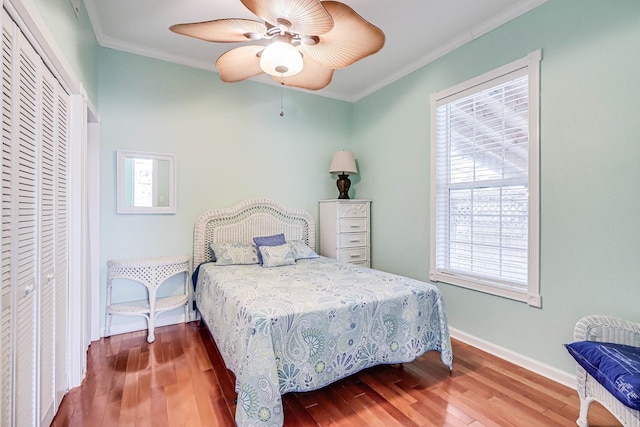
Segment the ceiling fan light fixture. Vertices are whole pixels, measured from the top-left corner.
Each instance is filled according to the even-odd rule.
[[[351,7],[337,0],[241,0],[242,5],[262,20],[231,18],[172,25],[169,29],[176,33],[202,40],[220,43],[256,41],[263,41],[270,44],[257,43],[247,46],[235,47],[221,55],[215,62],[222,81],[230,83],[237,82],[266,73],[282,85],[310,90],[320,90],[330,83],[335,69],[345,68],[362,59],[379,51],[384,46],[385,36],[383,31],[357,14]]]
[[[273,42],[266,46],[260,57],[260,67],[266,73],[278,77],[289,77],[297,74],[301,72],[303,68],[303,61],[302,56],[296,47],[284,38],[274,38]]]

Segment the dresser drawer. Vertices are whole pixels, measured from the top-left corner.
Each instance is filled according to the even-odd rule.
[[[371,233],[370,212],[371,201],[362,199],[348,199],[344,200],[332,199],[320,201],[320,219],[319,223],[320,235],[319,254],[324,256],[355,265],[361,265],[367,267],[371,267],[371,253],[370,249]]]
[[[345,262],[354,262],[367,261],[367,248],[361,247],[363,248],[355,248],[343,249],[339,251],[339,256],[338,260]]]
[[[340,204],[339,209],[339,214],[340,218],[367,218],[367,204],[361,203],[354,203],[352,204],[346,203],[344,204]]]
[[[369,261],[352,261],[354,262],[350,262],[350,264],[357,265],[364,267],[369,267]]]
[[[347,248],[365,246],[367,245],[367,232],[359,232],[357,233],[346,233],[340,234],[340,248]]]
[[[341,218],[340,221],[340,228],[339,233],[361,232],[367,232],[367,218]]]

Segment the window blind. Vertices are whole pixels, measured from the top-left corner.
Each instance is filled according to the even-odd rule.
[[[436,193],[435,226],[435,268],[438,273],[465,278],[526,293],[528,272],[529,93],[528,74],[522,72],[500,77],[498,84],[485,84],[465,91],[465,96],[454,96],[452,101],[444,100],[436,103],[435,162]]]

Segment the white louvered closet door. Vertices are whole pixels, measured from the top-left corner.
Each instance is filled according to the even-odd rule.
[[[7,426],[12,425],[12,409],[13,405],[12,386],[13,359],[12,355],[14,331],[13,312],[13,274],[11,252],[13,213],[13,180],[14,182],[12,151],[13,130],[12,126],[14,106],[12,87],[13,63],[13,33],[5,25],[5,20],[3,20],[2,35],[2,158],[2,231],[1,293],[2,299],[1,313],[2,325],[0,339],[1,356],[0,365],[1,370],[0,383],[0,425]]]
[[[16,195],[13,206],[14,230],[11,237],[13,250],[13,269],[15,273],[16,332],[15,347],[15,425],[20,426],[31,426],[36,425],[37,350],[36,329],[38,270],[37,250],[38,174],[38,164],[39,104],[40,93],[39,70],[41,66],[41,59],[23,35],[17,31],[14,70],[14,91],[17,95],[16,100],[17,111],[14,117],[14,128],[15,132],[13,164],[15,175],[14,190]]]
[[[57,410],[68,388],[68,333],[68,302],[69,298],[68,291],[69,287],[68,244],[68,159],[69,133],[69,95],[58,85],[57,98],[56,159],[56,192],[55,215],[55,234],[56,238],[55,253],[55,376],[55,406]]]
[[[41,124],[40,201],[40,231],[40,296],[39,313],[40,361],[39,365],[40,417],[40,425],[48,425],[52,421],[55,410],[55,311],[56,307],[55,270],[55,257],[56,169],[56,157],[57,97],[58,83],[54,76],[45,67],[42,74]]]
[[[3,89],[2,104],[3,117],[2,128],[2,320],[0,371],[0,426],[32,426],[49,425],[67,389],[68,305],[68,222],[67,191],[69,123],[69,96],[16,25],[3,9],[2,24],[3,57],[2,62]]]

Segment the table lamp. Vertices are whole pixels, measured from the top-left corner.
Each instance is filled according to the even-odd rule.
[[[350,199],[348,193],[351,183],[348,177],[349,174],[357,174],[357,169],[353,155],[350,151],[337,151],[333,156],[329,172],[333,174],[338,174],[337,187],[340,193],[338,199]]]

